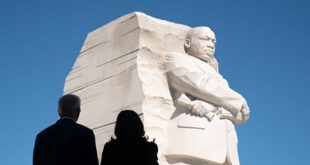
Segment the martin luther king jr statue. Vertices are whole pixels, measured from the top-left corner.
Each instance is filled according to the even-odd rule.
[[[184,46],[186,54],[175,52],[167,53],[164,62],[170,90],[176,109],[170,120],[169,129],[169,144],[166,155],[166,158],[169,164],[216,165],[239,165],[239,160],[237,146],[238,141],[234,125],[243,123],[247,121],[249,117],[249,108],[246,101],[241,95],[230,88],[226,80],[219,74],[217,61],[214,57],[216,39],[213,31],[207,27],[197,27],[189,30],[186,36]]]

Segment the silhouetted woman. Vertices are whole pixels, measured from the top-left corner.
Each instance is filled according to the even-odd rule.
[[[111,141],[105,144],[102,155],[101,165],[158,165],[157,160],[157,154],[158,150],[157,145],[153,142],[148,142],[146,136],[145,138],[145,133],[143,124],[140,118],[137,113],[131,110],[124,110],[119,113],[116,123],[114,132],[116,139],[111,137]]]

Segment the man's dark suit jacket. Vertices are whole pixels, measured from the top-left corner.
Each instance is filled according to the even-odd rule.
[[[92,130],[86,127],[74,122],[73,120],[66,118],[62,118],[55,123],[38,134],[36,138],[33,156],[33,165],[98,165],[98,161],[94,134]]]

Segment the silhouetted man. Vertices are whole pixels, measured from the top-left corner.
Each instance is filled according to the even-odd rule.
[[[92,130],[86,127],[76,123],[79,117],[80,111],[80,98],[77,96],[72,94],[68,94],[63,96],[59,99],[58,106],[58,111],[60,118],[57,122],[44,130],[38,134],[36,138],[33,156],[33,165],[98,165],[98,161],[94,134]]]

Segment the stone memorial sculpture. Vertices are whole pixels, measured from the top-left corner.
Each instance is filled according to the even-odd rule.
[[[133,109],[139,114],[144,123],[146,133],[150,140],[154,139],[158,146],[158,157],[160,165],[175,164],[227,164],[238,165],[239,161],[237,149],[237,136],[235,131],[234,124],[242,124],[248,119],[249,111],[246,101],[241,95],[230,89],[227,82],[218,72],[218,63],[214,57],[215,43],[215,35],[208,27],[202,27],[194,28],[154,18],[139,12],[135,12],[119,18],[89,33],[79,54],[65,82],[64,94],[73,93],[81,97],[81,114],[78,122],[91,128],[95,133],[99,159],[104,145],[112,137],[117,114],[123,109]]]
[[[248,120],[249,114],[249,109],[246,101],[242,96],[231,89],[226,81],[218,72],[218,65],[217,61],[214,57],[215,46],[216,40],[215,35],[211,29],[207,27],[198,27],[189,30],[185,39],[184,46],[186,54],[175,52],[168,53],[165,57],[165,65],[167,69],[168,82],[171,88],[170,89],[176,106],[176,110],[171,119],[169,139],[170,145],[174,147],[169,147],[167,155],[169,155],[171,162],[187,162],[187,164],[202,164],[206,163],[211,164],[231,164],[235,165],[239,164],[237,148],[237,137],[234,124],[241,124]]]

